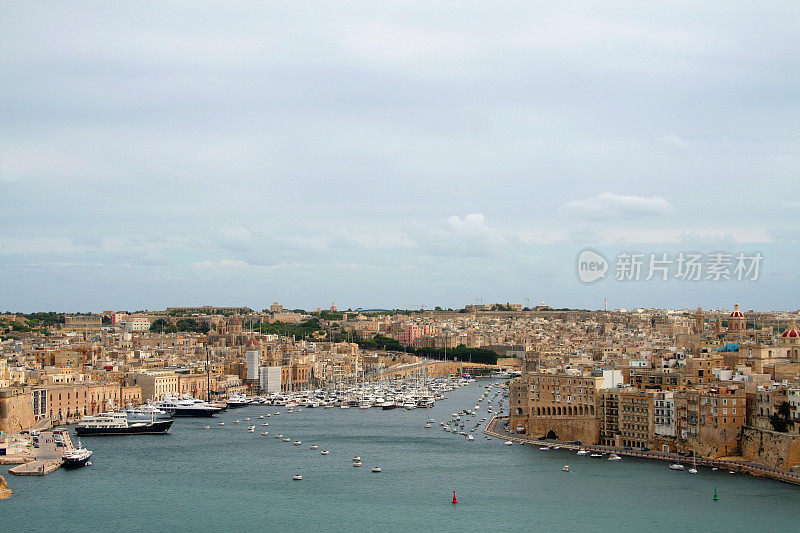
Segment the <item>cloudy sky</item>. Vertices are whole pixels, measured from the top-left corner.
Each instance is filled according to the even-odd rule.
[[[432,307],[496,301],[592,308],[609,307],[684,306],[798,309],[800,292],[800,5],[796,2],[472,2],[235,2],[231,1],[59,2],[1,0],[0,5],[0,311],[158,309],[170,305],[246,305],[260,309],[277,300],[290,307]],[[616,259],[622,252],[676,256],[682,252],[763,254],[758,280],[680,280],[620,281],[613,279]],[[589,286],[576,273],[576,257],[586,247],[603,254],[611,264],[607,277]]]

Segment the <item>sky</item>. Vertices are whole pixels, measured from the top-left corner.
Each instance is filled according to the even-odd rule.
[[[413,308],[499,302],[590,308],[685,307],[797,310],[800,306],[800,2],[239,2],[235,1],[67,2],[0,0],[0,311],[85,311],[155,309],[185,305],[243,305],[262,310],[276,300],[290,308]],[[707,270],[710,255],[761,257],[758,271],[740,280],[729,263],[730,279],[682,279],[677,271],[645,281],[651,255],[676,263],[680,253],[701,255]],[[590,284],[581,281],[577,257],[588,248],[608,260],[607,276]],[[624,254],[644,257],[641,279],[615,279]]]

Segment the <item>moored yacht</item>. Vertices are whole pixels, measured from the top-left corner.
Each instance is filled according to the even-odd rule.
[[[66,468],[77,468],[82,467],[88,464],[88,461],[93,452],[84,448],[78,439],[78,448],[65,452],[63,459],[63,466]]]
[[[174,417],[209,417],[221,411],[221,409],[201,400],[185,396],[180,398],[169,396],[154,405]]]
[[[80,436],[89,435],[93,436],[143,434],[166,434],[173,422],[172,420],[146,421],[131,422],[124,413],[114,412],[109,413],[104,413],[94,416],[85,416],[80,419],[76,428],[76,434]]]

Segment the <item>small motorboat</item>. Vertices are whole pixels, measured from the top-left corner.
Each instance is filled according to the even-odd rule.
[[[331,453],[327,450],[322,450],[321,453],[321,455],[328,455]]]
[[[262,432],[261,435],[264,436],[268,436],[268,432],[264,431],[266,432]]]
[[[298,474],[292,477],[293,480],[302,480],[303,478],[303,476]]]
[[[299,441],[295,441],[294,440],[293,445],[298,446],[299,446],[303,443],[302,442],[298,440]]]
[[[579,449],[576,453],[576,455],[582,456],[584,455],[588,455],[590,452],[587,450],[583,449]]]
[[[550,450],[550,447],[546,446],[542,447],[541,447],[538,449],[545,451]]]
[[[513,444],[513,442],[509,440],[507,442],[506,440],[504,444],[508,446],[512,446]]]
[[[202,428],[204,429],[210,429],[210,426],[207,425]]]
[[[623,459],[618,455],[616,454],[611,453],[613,454],[610,454],[607,460],[610,461],[619,461]]]
[[[281,434],[279,434],[275,436],[275,438],[280,439],[284,438],[283,437],[283,435]]]
[[[262,423],[262,426],[269,426],[269,424],[267,423]]]
[[[310,448],[312,450],[316,450],[318,449],[318,445],[311,445]]]
[[[679,463],[674,463],[669,465],[669,468],[673,470],[680,470],[680,471],[684,470],[685,466]]]
[[[379,473],[381,472],[381,468],[379,467],[374,467],[371,469],[372,473]]]
[[[565,465],[562,467],[562,471],[566,472],[570,472],[570,467],[569,465]]]
[[[364,464],[362,462],[358,461],[357,462],[353,462],[353,466],[356,467],[360,467]]]
[[[291,439],[288,437],[286,437],[282,439],[284,443],[285,442],[291,442]]]
[[[237,419],[232,422],[234,423],[240,423],[240,421],[241,420]]]
[[[219,422],[220,427],[221,426],[224,426],[225,424],[225,422]]]
[[[591,452],[590,457],[597,458],[597,457],[601,457],[604,455],[601,453],[592,453]]]
[[[474,439],[474,437],[472,435],[468,435],[466,438],[467,441],[473,441]]]
[[[357,462],[361,461],[361,458],[358,456],[356,456],[351,459],[355,462]]]
[[[250,421],[250,420],[249,416],[248,418],[244,418],[244,421]]]
[[[695,468],[693,467],[688,470],[688,472],[691,474],[697,474],[698,472],[699,471]]]

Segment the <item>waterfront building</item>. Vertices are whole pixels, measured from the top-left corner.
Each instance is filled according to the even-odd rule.
[[[599,438],[600,419],[597,410],[600,388],[603,381],[603,376],[560,374],[540,372],[534,372],[512,380],[510,386],[510,427],[523,426],[526,434],[570,441],[578,440],[587,443],[596,443]]]

